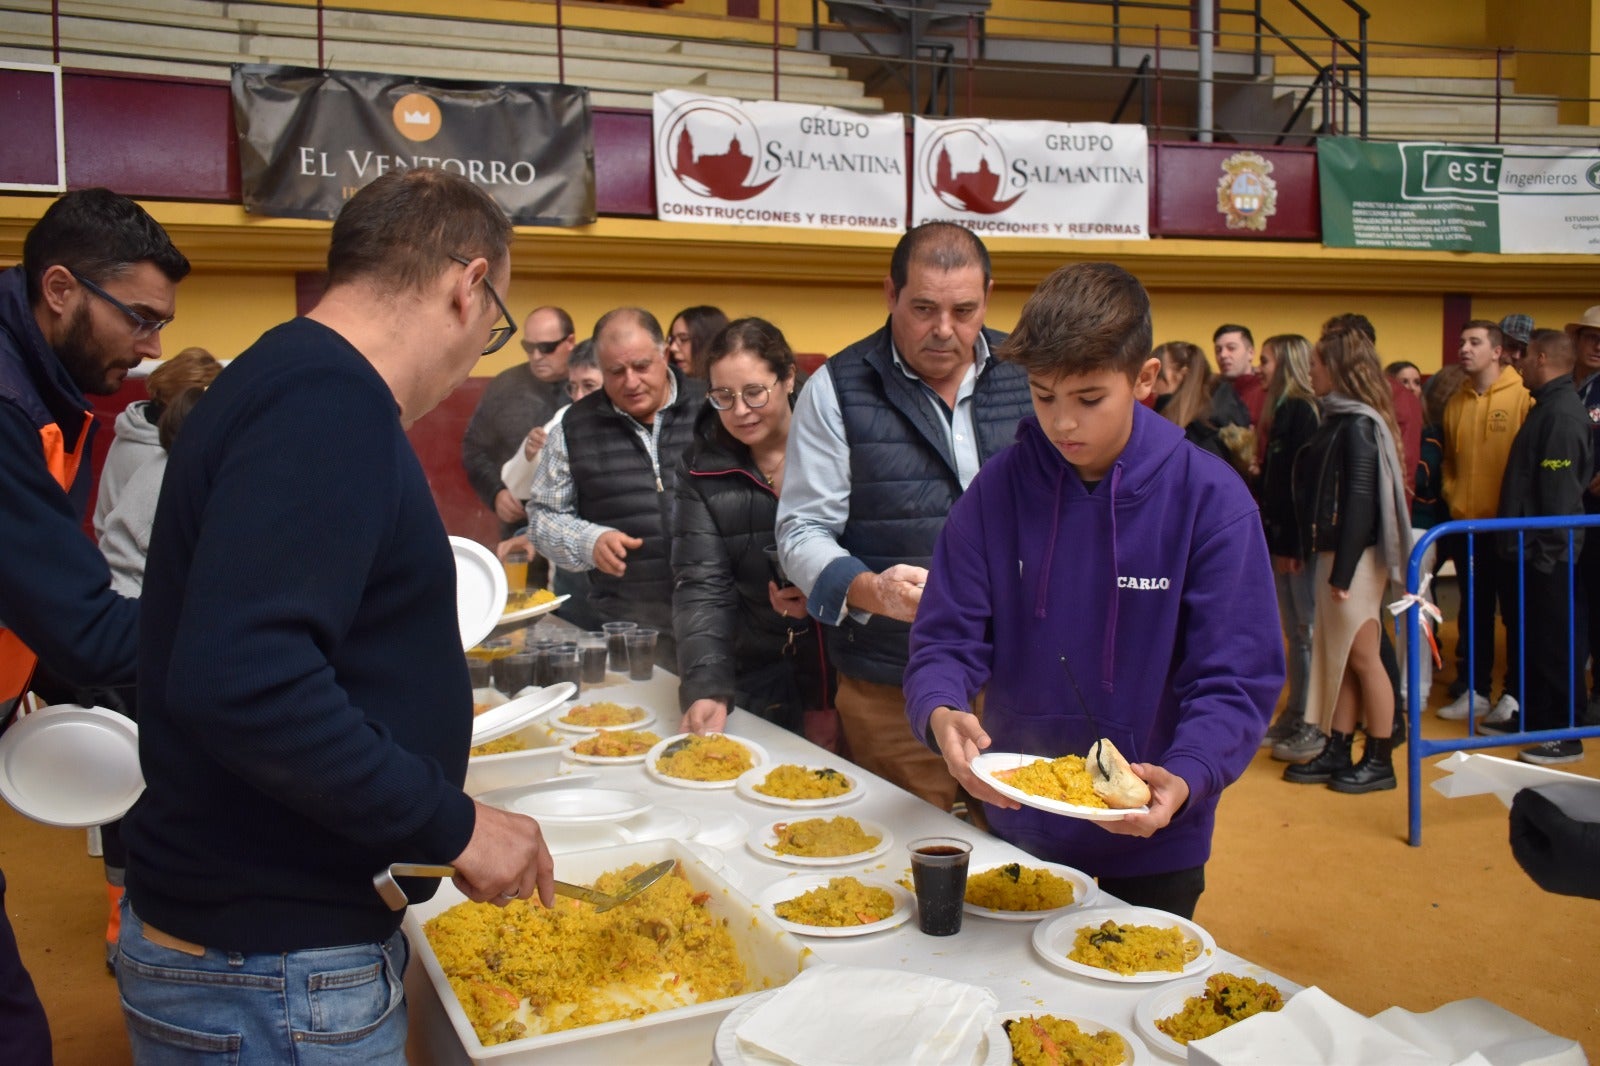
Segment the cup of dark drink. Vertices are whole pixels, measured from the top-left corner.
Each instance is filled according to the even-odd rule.
[[[583,684],[590,685],[604,682],[607,669],[608,649],[607,634],[603,631],[588,631],[579,635],[577,642],[580,659],[580,672]]]
[[[635,622],[615,621],[603,623],[602,630],[607,635],[610,672],[627,673],[629,669],[629,658],[627,638],[628,633],[637,627]]]
[[[948,936],[959,932],[962,925],[964,897],[971,849],[971,844],[959,838],[949,837],[929,837],[911,841],[909,847],[920,929],[925,935]]]
[[[582,687],[579,647],[574,643],[561,643],[552,647],[546,652],[550,666],[550,684],[559,684],[563,682],[571,682],[579,692]]]
[[[498,688],[509,696],[513,696],[523,689],[535,684],[535,670],[536,658],[534,653],[526,652],[518,652],[495,661],[495,674]]]
[[[546,638],[542,638],[529,644],[530,653],[535,657],[535,678],[533,683],[539,687],[546,687],[554,683],[551,674],[551,668],[548,652],[559,642]]]
[[[631,680],[642,681],[650,680],[653,675],[655,654],[658,637],[658,631],[652,628],[636,627],[625,635],[629,659],[629,676]]]

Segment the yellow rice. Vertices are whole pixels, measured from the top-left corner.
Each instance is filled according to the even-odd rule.
[[[1108,920],[1097,926],[1084,926],[1077,930],[1073,948],[1067,957],[1080,963],[1125,975],[1155,971],[1180,972],[1189,961],[1198,955],[1201,946],[1187,938],[1180,928],[1144,925],[1124,925]]]
[[[1038,1015],[1004,1022],[1004,1028],[1011,1043],[1013,1063],[1019,1066],[1120,1066],[1128,1060],[1129,1052],[1125,1041],[1109,1028],[1088,1034],[1074,1022],[1049,1015]]]
[[[791,899],[777,903],[773,908],[778,917],[796,924],[824,927],[841,927],[872,924],[887,918],[895,911],[894,895],[884,889],[864,884],[854,877],[832,877],[826,886],[813,889]]]
[[[968,877],[964,899],[973,905],[999,911],[1044,911],[1066,906],[1074,902],[1075,894],[1073,883],[1048,870],[1011,863]]]
[[[514,900],[506,908],[464,901],[425,923],[425,931],[434,952],[480,1040],[486,1045],[643,1015],[683,1005],[726,998],[748,991],[746,972],[724,921],[711,916],[704,905],[710,893],[699,893],[679,874],[665,877],[626,904],[598,914],[591,904],[560,898],[549,911],[537,903]],[[600,876],[594,887],[611,893],[646,866],[638,864]]]
[[[614,702],[602,701],[591,704],[576,706],[558,720],[567,725],[587,727],[616,727],[642,721],[649,716],[642,707],[624,707]]]
[[[1156,1027],[1181,1045],[1212,1035],[1257,1013],[1281,1011],[1284,1003],[1281,991],[1274,985],[1247,977],[1218,972],[1207,978],[1204,994],[1187,998],[1179,1012],[1156,1021]]]
[[[507,753],[525,750],[527,746],[523,739],[514,733],[483,744],[475,746],[470,749],[470,756],[474,757]]]
[[[843,795],[854,787],[848,777],[830,768],[813,769],[794,764],[783,764],[773,769],[762,782],[754,786],[754,790],[764,795],[791,800],[823,799]]]
[[[586,738],[574,745],[574,751],[579,754],[594,757],[617,758],[645,754],[662,739],[653,732],[629,730],[601,730],[593,736]]]
[[[997,772],[995,776],[1009,785],[1028,794],[1079,806],[1106,809],[1109,804],[1094,791],[1083,756],[1066,755],[1052,760],[1039,760],[1013,770]]]
[[[752,753],[743,745],[721,734],[690,736],[684,746],[670,755],[665,755],[657,759],[656,767],[659,772],[667,776],[696,781],[725,781],[734,779],[754,765]]]
[[[837,857],[869,851],[881,842],[881,836],[868,834],[854,818],[841,816],[830,818],[812,818],[774,825],[777,844],[767,846],[778,854],[812,857]]]

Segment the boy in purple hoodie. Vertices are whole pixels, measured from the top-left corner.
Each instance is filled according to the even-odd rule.
[[[1187,442],[1180,428],[1143,407],[1161,366],[1151,353],[1149,298],[1136,278],[1110,263],[1088,263],[1058,269],[1032,294],[1000,356],[1027,369],[1035,413],[1019,425],[1016,443],[990,459],[952,510],[939,540],[912,632],[905,686],[911,728],[945,757],[953,776],[986,804],[991,831],[1042,859],[1070,864],[1097,876],[1103,889],[1127,901],[1190,916],[1202,890],[1218,797],[1254,757],[1284,680],[1284,661],[1271,568],[1258,511],[1243,481],[1226,463]],[[1122,750],[1152,791],[1149,813],[1106,822],[1079,820],[1019,806],[973,774],[970,763],[983,749],[1053,756],[1086,753],[1098,731]],[[983,692],[982,723],[969,709],[979,691]],[[1062,659],[1081,688],[1081,703]]]

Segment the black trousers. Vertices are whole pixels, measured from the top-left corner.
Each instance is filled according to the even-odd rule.
[[[4,909],[5,879],[0,872],[0,1061],[12,1066],[48,1066],[52,1061],[52,1047],[48,1021],[30,976],[22,962],[12,927]]]
[[[1098,878],[1099,887],[1132,905],[1159,909],[1192,920],[1198,900],[1205,888],[1204,865],[1197,867],[1160,874],[1117,878],[1105,877]]]
[[[1525,582],[1524,595],[1525,635],[1528,654],[1526,665],[1526,725],[1529,730],[1560,728],[1582,723],[1586,703],[1584,661],[1587,649],[1569,630],[1568,565],[1559,563],[1551,574],[1540,573],[1526,562],[1522,567]],[[1573,620],[1577,621],[1583,604],[1574,589]]]
[[[1468,677],[1468,638],[1470,633],[1473,648],[1471,687],[1480,695],[1491,697],[1495,659],[1495,623],[1497,611],[1505,626],[1507,658],[1504,673],[1503,690],[1514,695],[1519,689],[1518,663],[1520,630],[1516,612],[1516,564],[1499,557],[1493,535],[1478,534],[1473,537],[1469,560],[1466,536],[1447,537],[1461,589],[1456,656],[1458,681]],[[1471,588],[1471,612],[1468,616],[1468,584]]]
[[[1600,531],[1589,530],[1581,550],[1578,572],[1577,591],[1579,598],[1579,654],[1590,656],[1592,687],[1600,691]]]

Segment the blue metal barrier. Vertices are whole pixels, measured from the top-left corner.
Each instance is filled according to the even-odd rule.
[[[1517,534],[1516,623],[1518,630],[1518,732],[1487,736],[1478,734],[1476,719],[1468,710],[1468,737],[1439,740],[1424,740],[1421,727],[1428,694],[1420,691],[1421,678],[1419,654],[1428,653],[1429,644],[1421,638],[1420,607],[1414,603],[1403,613],[1406,637],[1406,710],[1410,729],[1408,762],[1409,844],[1421,846],[1422,759],[1438,754],[1549,741],[1600,737],[1600,726],[1579,726],[1575,709],[1582,703],[1571,690],[1575,679],[1582,676],[1588,650],[1576,647],[1577,595],[1575,576],[1579,553],[1573,550],[1574,530],[1600,528],[1600,515],[1538,518],[1464,520],[1448,521],[1425,531],[1415,544],[1407,566],[1407,593],[1415,594],[1419,588],[1421,564],[1426,550],[1441,537],[1466,534],[1467,573],[1457,572],[1461,595],[1458,634],[1466,649],[1466,671],[1470,691],[1476,652],[1471,623],[1473,604],[1473,547],[1475,535],[1513,533]],[[1526,705],[1525,574],[1520,562],[1524,555],[1524,533],[1545,530],[1567,531],[1567,627],[1568,727],[1527,731]],[[1536,649],[1534,654],[1548,654],[1556,649]]]

